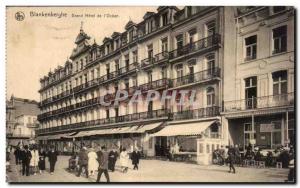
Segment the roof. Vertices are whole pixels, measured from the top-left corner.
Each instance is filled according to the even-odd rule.
[[[80,28],[80,33],[78,34],[76,38],[75,43],[78,44],[87,39],[88,40],[91,38],[81,29]]]

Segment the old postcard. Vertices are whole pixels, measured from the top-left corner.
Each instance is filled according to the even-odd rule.
[[[121,182],[142,183],[151,182],[172,183],[176,182],[197,183],[295,183],[295,149],[296,144],[295,109],[295,9],[290,6],[110,6],[6,6],[6,180],[10,183],[78,183],[114,183]]]

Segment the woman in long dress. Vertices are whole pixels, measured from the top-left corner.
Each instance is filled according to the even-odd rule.
[[[39,160],[38,164],[40,172],[40,174],[44,172],[45,168],[45,163],[46,153],[42,147],[39,152]]]
[[[126,173],[128,169],[128,166],[129,156],[125,148],[123,148],[121,153],[120,154],[120,159],[121,171],[124,173]]]
[[[93,176],[95,173],[95,172],[98,168],[98,163],[97,158],[98,158],[96,153],[94,149],[92,147],[91,150],[88,154],[88,165],[89,175]]]
[[[37,170],[38,166],[39,158],[39,153],[37,149],[37,147],[38,146],[34,145],[32,150],[31,151],[32,159],[31,157],[30,164],[30,168],[31,166],[34,174],[35,176],[36,174],[36,173],[38,169]]]

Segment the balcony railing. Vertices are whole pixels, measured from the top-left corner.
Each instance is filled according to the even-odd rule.
[[[118,75],[122,75],[126,73],[130,73],[129,72],[137,69],[136,68],[137,63],[134,63],[130,64],[127,66],[121,68],[117,71],[118,73]]]
[[[189,74],[185,76],[174,79],[172,83],[173,85],[171,86],[176,87],[193,83],[199,82],[216,78],[220,77],[220,68],[216,67],[214,68],[198,72],[193,74]]]
[[[187,110],[179,112],[174,112],[173,115],[173,120],[177,120],[194,119],[203,118],[207,117],[211,117],[220,115],[220,110],[221,108],[217,106],[211,106],[213,107],[199,108],[200,109]]]
[[[245,110],[249,110],[265,108],[276,107],[290,106],[294,105],[294,93],[290,93],[286,94],[274,95],[269,96],[257,97],[246,99],[231,101],[224,102],[224,112],[232,112]]]
[[[182,47],[172,51],[169,54],[169,58],[172,59],[195,52],[205,49],[215,46],[220,43],[221,39],[220,35],[219,34],[215,34],[205,38],[204,38],[190,44],[188,44]]]
[[[154,65],[160,62],[168,60],[169,56],[169,53],[167,52],[162,52],[158,54],[157,54],[153,57],[147,58],[142,60],[141,63],[141,67],[144,68],[150,65]]]
[[[139,89],[143,92],[147,92],[145,91],[152,90],[162,88],[168,88],[169,86],[170,80],[166,78],[162,78],[164,79],[161,79],[154,81],[149,82],[145,84],[139,86]]]
[[[45,133],[63,130],[67,130],[74,129],[91,127],[95,126],[99,126],[107,124],[115,123],[128,122],[133,121],[147,119],[164,118],[169,118],[170,116],[170,110],[166,109],[158,109],[160,110],[155,110],[146,112],[136,113],[125,115],[114,117],[100,119],[82,122],[65,125],[58,126],[50,128],[41,129],[37,130],[37,134]]]

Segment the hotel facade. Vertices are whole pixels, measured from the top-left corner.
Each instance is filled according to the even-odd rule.
[[[293,16],[289,15],[294,11],[287,7],[279,13],[256,14],[255,21],[261,27],[266,27],[273,33],[273,37],[259,39],[264,44],[274,40],[274,46],[280,46],[280,52],[274,54],[276,60],[269,66],[268,62],[272,55],[262,54],[267,52],[266,47],[260,46],[261,50],[255,49],[256,58],[267,58],[262,65],[253,58],[243,65],[244,61],[244,54],[249,55],[248,49],[244,52],[244,38],[252,32],[254,23],[246,21],[248,13],[259,8],[270,10],[274,7],[249,7],[245,8],[233,7],[185,7],[181,9],[174,7],[158,7],[157,12],[146,12],[141,23],[136,23],[129,21],[125,26],[125,32],[113,32],[111,37],[105,37],[101,45],[91,41],[90,37],[81,29],[75,41],[76,47],[64,65],[58,67],[40,80],[41,87],[39,91],[41,98],[40,107],[42,112],[38,117],[40,124],[37,138],[41,144],[54,144],[58,150],[70,152],[79,149],[83,144],[90,147],[105,145],[109,148],[116,147],[127,148],[130,152],[135,148],[142,150],[145,156],[165,156],[166,150],[170,149],[175,153],[188,155],[188,159],[203,164],[211,164],[212,152],[223,145],[238,143],[244,145],[249,141],[240,141],[239,137],[246,134],[238,128],[245,126],[242,116],[233,116],[249,110],[257,111],[258,103],[250,109],[229,108],[229,101],[245,100],[242,85],[244,78],[258,74],[256,65],[268,67],[260,72],[263,78],[278,74],[272,71],[286,70],[287,85],[288,91],[293,91],[294,66],[289,54],[293,53],[293,46],[289,44],[283,52],[284,41],[275,41],[273,28],[278,21],[268,26],[269,20],[276,19],[280,21],[286,19],[288,36],[286,41],[294,41],[290,35],[293,31]],[[184,90],[195,91],[194,103],[182,105],[169,101],[155,100],[151,102],[133,103],[129,100],[137,90],[141,92],[143,100],[147,96],[147,92],[151,90],[170,93],[177,91],[176,101],[181,100],[181,96],[178,92]],[[119,90],[127,91],[129,98],[118,105],[113,105]],[[252,90],[249,95],[251,99],[267,95],[268,91],[274,91],[271,86],[264,92],[259,89],[260,95],[253,95]],[[265,25],[258,23],[260,18],[268,21]],[[281,94],[284,86],[280,85],[277,94]],[[281,120],[283,122],[287,116],[284,110]],[[189,100],[192,96],[190,91],[185,100]],[[275,88],[273,80],[263,82],[270,83]],[[243,66],[253,66],[252,70]],[[288,116],[292,117],[292,107]],[[102,105],[103,101],[111,105]],[[284,78],[279,77],[279,83]],[[290,96],[281,99],[291,99]],[[250,53],[254,53],[253,46]],[[240,102],[242,107],[246,103]],[[264,84],[261,88],[268,87]]]

